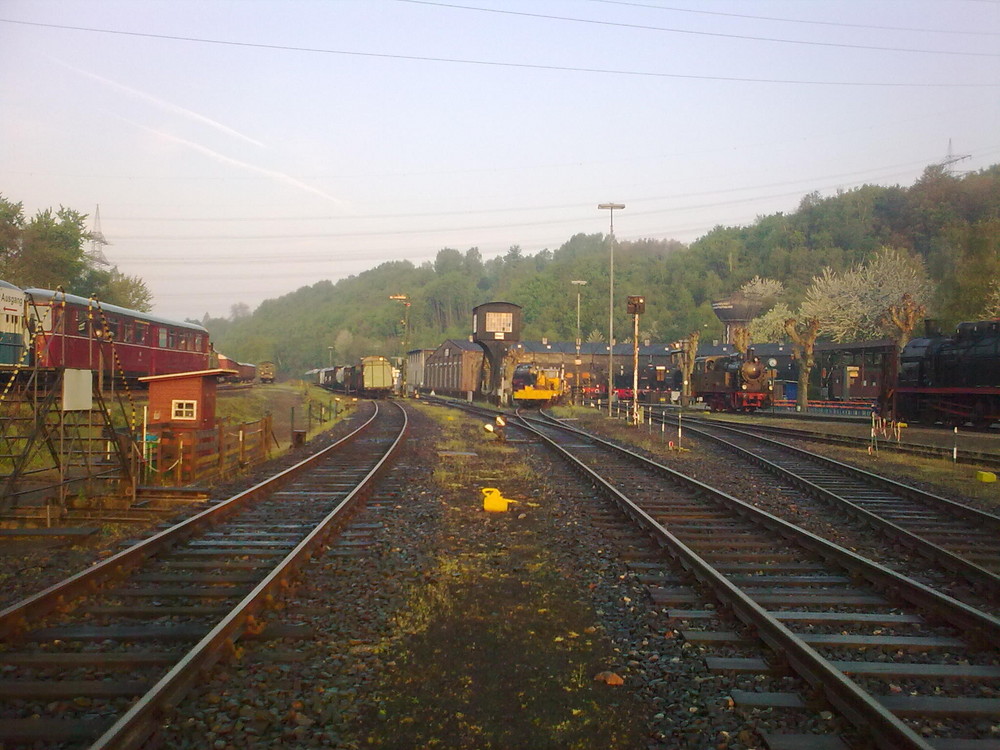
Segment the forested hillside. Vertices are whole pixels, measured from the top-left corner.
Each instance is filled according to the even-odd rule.
[[[719,337],[721,330],[710,303],[738,290],[757,276],[777,281],[784,290],[779,301],[793,316],[809,295],[854,281],[856,271],[868,270],[868,283],[877,290],[881,276],[892,276],[891,262],[905,267],[911,278],[926,273],[926,313],[947,325],[1000,312],[1000,164],[980,172],[955,177],[933,166],[910,188],[866,186],[826,198],[813,194],[804,197],[795,213],[764,216],[748,227],[718,227],[688,246],[673,241],[651,240],[617,242],[615,249],[616,332],[622,341],[631,329],[626,319],[625,295],[643,294],[647,302],[640,337],[669,343],[698,329],[703,341]],[[416,266],[407,261],[390,262],[338,282],[319,282],[225,319],[204,319],[219,350],[244,361],[275,360],[286,373],[295,374],[331,362],[346,363],[365,354],[399,355],[407,347],[433,347],[448,337],[467,337],[471,326],[471,308],[486,301],[511,301],[524,307],[525,338],[575,339],[577,290],[581,291],[582,337],[603,341],[608,325],[609,238],[581,233],[555,249],[526,256],[515,244],[504,256],[484,261],[478,249],[440,249],[434,262]],[[390,295],[408,295],[411,304],[408,310]],[[834,335],[821,329],[820,338]]]

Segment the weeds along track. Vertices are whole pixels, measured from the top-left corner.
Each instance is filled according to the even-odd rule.
[[[687,426],[687,432],[713,441],[746,460],[766,470],[779,480],[829,505],[834,512],[841,513],[877,531],[884,543],[905,547],[950,572],[959,580],[948,587],[957,598],[963,586],[971,585],[995,612],[1000,603],[1000,517],[785,443],[779,442],[741,428],[705,423]]]
[[[984,750],[997,747],[997,724],[1000,717],[1000,620],[754,507],[751,503],[723,493],[599,438],[539,417],[524,417],[524,422],[610,500],[617,510],[601,523],[630,522],[613,532],[623,556],[648,585],[650,609],[664,613],[692,647],[702,650],[712,671],[742,676],[729,695],[739,710],[760,713],[764,738],[771,748],[861,747]],[[825,723],[795,718],[816,712],[829,720]]]
[[[0,629],[5,641],[0,657],[0,742],[5,747],[46,743],[45,747],[137,748],[153,736],[165,710],[178,702],[202,672],[221,657],[235,652],[238,638],[291,638],[308,636],[265,616],[279,607],[283,591],[292,588],[297,569],[335,539],[362,532],[346,528],[353,513],[364,505],[374,482],[390,464],[405,439],[407,416],[397,403],[374,403],[370,417],[349,435],[282,472],[59,583],[0,612]]]
[[[747,422],[685,417],[685,423],[692,424],[736,427],[748,432],[784,439],[805,440],[837,446],[855,448],[873,445],[880,451],[911,456],[952,460],[961,464],[1000,469],[1000,433],[994,430],[981,430],[963,431],[963,442],[972,439],[973,445],[963,445],[962,449],[946,445],[949,440],[947,431],[935,429],[924,429],[921,437],[896,438],[886,435],[874,440],[849,434],[838,434],[834,431],[821,432],[817,429],[804,429]],[[651,407],[657,421],[670,420],[676,416],[676,410]],[[927,434],[934,434],[938,444],[927,443]],[[813,422],[814,425],[838,424],[838,422]],[[851,422],[862,429],[861,420]],[[869,422],[864,422],[863,429],[867,430],[870,426]],[[848,420],[838,420],[841,428]],[[759,416],[766,416],[766,412],[759,412]]]

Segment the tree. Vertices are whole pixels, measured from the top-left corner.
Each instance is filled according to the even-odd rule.
[[[740,291],[745,297],[757,299],[761,300],[762,306],[768,303],[774,304],[775,300],[784,294],[784,286],[782,282],[778,280],[763,278],[758,275],[754,277],[740,287]]]
[[[886,322],[890,306],[897,304],[906,294],[915,304],[925,309],[934,289],[921,259],[898,248],[882,247],[868,263],[838,273],[828,266],[812,280],[801,308],[803,316],[820,320],[823,329],[836,341],[870,340],[887,335]]]
[[[785,321],[793,316],[792,310],[784,302],[780,302],[758,318],[754,318],[747,327],[750,332],[750,338],[756,341],[776,343],[789,339],[785,333]]]
[[[235,321],[251,317],[251,311],[248,305],[242,302],[231,304],[230,311],[230,320]]]
[[[145,312],[151,311],[153,296],[143,280],[137,276],[130,276],[122,273],[116,266],[108,269],[91,266],[86,269],[77,285],[81,289],[86,290],[86,296],[93,296],[103,302]]]
[[[810,374],[814,364],[814,347],[820,328],[820,321],[815,318],[808,318],[801,324],[794,318],[789,318],[784,323],[785,331],[791,341],[793,349],[793,356],[799,362],[797,405],[804,412],[808,407],[808,390]]]
[[[737,326],[733,331],[733,345],[740,354],[745,355],[750,347],[752,339],[749,329],[745,326]]]
[[[899,304],[890,306],[886,315],[885,325],[893,330],[891,336],[896,344],[897,364],[899,360],[899,355],[908,342],[917,323],[926,312],[926,306],[916,303],[909,294],[905,292]]]
[[[981,316],[987,318],[1000,318],[1000,280],[994,280],[982,311]]]
[[[0,207],[0,222],[2,222],[3,260],[2,272],[5,280],[18,285],[53,289],[60,285],[85,297],[90,291],[79,288],[78,283],[87,266],[87,260],[83,249],[86,235],[85,215],[64,207],[55,212],[50,209],[40,211],[26,223],[19,217],[20,205],[4,201]]]

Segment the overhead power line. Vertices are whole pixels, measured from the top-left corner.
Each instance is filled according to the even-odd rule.
[[[979,36],[991,37],[1000,36],[1000,33],[977,30],[956,30],[936,28],[903,27],[804,19],[796,19],[772,16],[764,16],[708,10],[656,5],[622,0],[589,0],[589,2],[608,5],[632,7],[655,10],[672,13],[734,18],[749,20],[827,27],[911,33],[922,33],[944,35]]]
[[[573,17],[505,9],[485,8],[440,2],[433,0],[396,0],[397,2],[511,16],[531,18],[646,31],[761,42],[888,52],[983,57],[1000,57],[1000,53],[928,49],[867,45],[847,43],[792,39],[696,30]]]
[[[89,33],[243,48],[396,60],[440,63],[528,70],[535,70],[683,80],[703,80],[720,82],[877,88],[1000,88],[1000,83],[943,82],[942,83],[885,81],[829,81],[686,74],[619,69],[479,60],[472,59],[365,52],[223,40],[198,37],[127,31],[0,18],[0,23]],[[1000,58],[1000,54],[982,53],[987,56]]]

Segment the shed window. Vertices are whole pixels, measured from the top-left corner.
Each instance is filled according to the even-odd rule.
[[[172,400],[172,420],[190,420],[192,421],[197,419],[197,401],[191,400]]]

